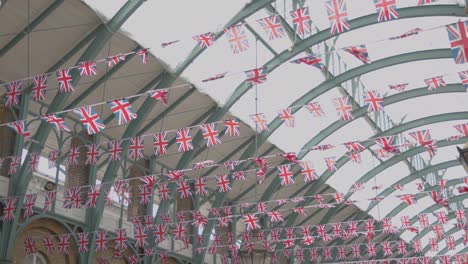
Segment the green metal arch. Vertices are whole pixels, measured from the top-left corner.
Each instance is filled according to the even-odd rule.
[[[460,84],[450,84],[445,87],[436,91],[428,91],[427,87],[418,88],[389,96],[383,99],[383,105],[386,106],[406,100],[412,99],[418,97],[438,94],[453,93],[465,93],[466,89]],[[298,160],[303,158],[311,151],[307,150],[317,145],[333,133],[361,117],[367,115],[367,108],[365,106],[353,111],[353,115],[355,118],[347,122],[340,121],[339,119],[321,131],[304,145],[298,155]],[[278,179],[274,186],[271,182],[272,187],[265,192],[265,196],[260,199],[264,200],[268,200],[269,196],[266,194],[272,194],[279,185]],[[233,202],[237,200],[251,189],[247,189],[233,199]],[[305,186],[293,194],[293,196],[299,193],[308,186]],[[269,177],[271,173],[266,176]]]

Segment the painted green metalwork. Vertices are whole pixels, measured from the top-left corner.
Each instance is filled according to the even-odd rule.
[[[50,5],[37,17],[32,21],[19,33],[12,39],[1,49],[0,50],[0,57],[2,57],[27,35],[45,19],[50,14],[61,5],[64,1],[65,0],[56,0]]]
[[[96,37],[81,56],[78,61],[86,61],[94,59],[110,38],[114,32],[118,31],[120,27],[126,20],[144,1],[142,0],[136,1],[128,1],[107,24],[108,25],[99,28]],[[8,246],[0,248],[0,258],[5,259],[11,258],[13,244],[12,242],[15,238],[15,227],[19,218],[20,209],[23,205],[23,201],[21,199],[18,201],[15,221],[2,223],[7,227],[2,229],[9,231],[1,233],[1,245],[8,245]],[[28,155],[17,175],[18,177],[18,184],[9,189],[10,194],[13,195],[24,193],[29,181],[31,177],[31,173],[28,172],[27,165],[29,162],[29,157]],[[43,123],[41,123],[35,135],[36,143],[31,145],[28,149],[28,153],[32,153],[39,152],[44,144],[50,132],[50,126]],[[63,107],[70,93],[58,93],[54,98],[48,110],[48,113],[60,111]],[[74,86],[80,79],[79,72],[75,71],[72,74]]]
[[[432,95],[436,94],[453,93],[465,93],[466,89],[460,84],[448,84],[446,88],[435,91],[428,91],[427,87],[425,87],[414,89],[400,93],[385,97],[383,100],[383,105],[386,106],[406,100],[412,99],[418,97]],[[298,153],[298,158],[301,159],[306,156],[310,152],[305,150],[307,150],[317,145],[333,133],[361,117],[367,115],[367,107],[362,107],[353,111],[353,115],[355,118],[347,122],[339,121],[341,120],[336,121],[323,130],[317,135],[307,142],[301,149],[300,153]],[[297,195],[309,186],[304,186],[291,195],[292,198]],[[233,198],[233,202],[237,201],[241,196],[239,195]],[[247,193],[248,189],[247,189],[242,193]],[[269,198],[267,197],[263,197],[264,200]],[[269,177],[271,173],[266,175]]]
[[[264,38],[257,33],[250,25],[246,23],[245,26],[249,31],[250,32],[255,36],[256,40],[260,41],[265,48],[269,50],[272,54],[272,55],[277,56],[278,54],[264,39]]]

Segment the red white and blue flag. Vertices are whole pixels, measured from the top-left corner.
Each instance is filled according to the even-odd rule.
[[[462,21],[449,25],[446,27],[452,52],[452,56],[456,64],[465,64],[468,60],[468,21]]]
[[[325,3],[329,20],[331,24],[331,34],[333,35],[337,33],[342,33],[350,29],[350,26],[348,22],[348,15],[345,0],[329,0],[325,2]]]
[[[127,58],[126,57],[124,54],[116,54],[118,55],[110,56],[107,59],[107,61],[108,67],[111,68],[116,65],[122,61],[123,61]]]
[[[265,114],[261,113],[256,113],[258,114],[251,115],[250,117],[254,123],[255,123],[257,132],[267,131],[269,130]]]
[[[89,244],[88,233],[81,232],[83,233],[76,233],[77,237],[77,242],[76,242],[78,246],[78,252],[81,253],[88,252],[89,250]]]
[[[42,212],[45,213],[49,211],[54,201],[56,196],[56,192],[54,191],[49,191],[44,193],[45,200],[44,205]]]
[[[70,234],[60,234],[59,237],[58,247],[58,251],[60,255],[64,255],[68,254],[69,244],[69,242]]]
[[[100,195],[101,189],[102,189],[102,185],[91,185],[89,188],[87,196],[87,199],[85,203],[85,207],[88,208],[95,208],[96,206],[97,201]]]
[[[285,125],[289,127],[294,127],[295,125],[295,118],[293,114],[292,115],[292,110],[291,108],[287,108],[285,109],[281,109],[278,113],[278,117],[287,124]]]
[[[172,45],[179,42],[181,40],[175,40],[173,41],[165,42],[161,43],[161,47],[164,48],[168,46]]]
[[[42,119],[54,127],[55,129],[64,131],[69,132],[71,131],[69,126],[62,117],[59,116],[54,114],[47,114],[49,115],[42,116],[41,119]]]
[[[194,40],[198,42],[199,46],[202,48],[207,48],[213,45],[216,38],[215,34],[211,32],[209,32],[199,35],[193,37]]]
[[[360,45],[356,46],[352,46],[344,48],[344,50],[354,56],[362,62],[366,64],[370,63],[370,59],[368,54],[367,47],[364,45]]]
[[[398,36],[392,37],[391,36],[390,40],[393,40],[405,38],[411,36],[416,35],[423,31],[421,28],[415,28],[413,29],[408,31]]]
[[[97,133],[105,129],[105,126],[103,122],[96,112],[93,110],[91,106],[85,106],[74,110],[73,111],[78,117],[82,123],[88,134],[92,135]]]
[[[184,199],[192,196],[192,194],[190,190],[191,189],[190,185],[189,185],[187,180],[183,179],[180,180],[176,182],[177,186],[177,191],[179,194],[180,198]]]
[[[155,100],[160,101],[163,105],[167,106],[168,102],[168,90],[166,89],[159,89],[157,90],[149,91],[149,96]]]
[[[253,214],[247,214],[243,215],[243,221],[246,226],[247,231],[249,231],[261,228],[258,217],[257,217]]]
[[[374,90],[375,91],[367,91],[364,95],[364,103],[366,103],[368,107],[368,112],[374,112],[383,111],[383,99],[379,92]]]
[[[405,91],[406,87],[410,84],[408,83],[401,83],[403,84],[389,85],[388,84],[389,89],[395,90],[399,92],[401,92]]]
[[[324,159],[327,167],[327,169],[329,172],[333,172],[337,170],[336,163],[337,162],[335,157],[329,157]]]
[[[468,123],[463,124],[455,125],[454,128],[459,132],[461,136],[466,137],[468,137]]]
[[[163,201],[167,200],[171,198],[170,194],[170,190],[167,183],[159,183],[158,186],[158,191],[160,199]]]
[[[245,82],[249,84],[255,85],[263,83],[267,81],[267,67],[261,67],[261,68],[245,71],[246,77],[246,78]]]
[[[178,145],[178,151],[181,152],[185,152],[191,150],[193,150],[192,137],[190,134],[190,128],[184,128],[176,130],[176,142]]]
[[[63,69],[56,72],[57,81],[59,84],[59,91],[62,93],[74,92],[75,88],[72,83],[72,77],[70,73],[70,69]]]
[[[226,76],[227,72],[222,73],[218,74],[217,74],[211,77],[209,77],[205,79],[202,80],[202,82],[207,82],[216,80],[224,78]]]
[[[32,238],[29,237],[24,240],[25,254],[26,256],[36,254],[37,252],[37,246],[35,240]]]
[[[429,91],[438,89],[438,88],[446,86],[445,79],[444,81],[443,76],[437,76],[435,77],[429,78],[424,80],[426,85],[428,86],[428,89]]]
[[[142,247],[140,248],[145,248],[147,245],[147,239],[149,236],[145,227],[140,226],[136,226],[134,230],[135,247],[137,248]]]
[[[110,160],[113,161],[121,160],[121,154],[123,150],[123,149],[121,146],[122,141],[120,140],[116,140],[108,142],[108,151]]]
[[[228,179],[228,175],[226,174],[220,174],[216,176],[216,183],[219,192],[227,192],[231,190],[230,184],[230,180]]]
[[[315,55],[316,54],[311,54],[311,55],[293,60],[289,61],[292,63],[298,64],[303,63],[307,65],[313,66],[321,70],[324,70],[325,68],[325,67],[322,63],[322,58]]]
[[[141,57],[142,61],[143,64],[147,64],[148,62],[149,57],[148,54],[148,49],[142,49],[138,51],[137,50],[136,54]]]
[[[29,169],[27,169],[31,172],[35,172],[37,170],[39,163],[39,157],[40,159],[39,153],[31,153],[30,156],[29,165]]]
[[[34,77],[33,79],[32,94],[34,96],[32,96],[35,101],[38,101],[45,100],[47,85],[47,79],[48,75],[46,74],[42,75],[39,75]]]
[[[375,6],[378,13],[378,22],[387,21],[394,19],[398,19],[399,15],[397,11],[396,10],[396,0],[374,0]]]
[[[206,124],[200,125],[200,130],[201,128],[203,138],[207,141],[206,142],[207,147],[213,146],[219,144],[221,144],[221,141],[219,137],[219,134],[215,126],[216,126],[216,123],[209,123],[211,124]]]
[[[228,39],[231,49],[234,54],[237,54],[245,51],[249,48],[249,44],[247,36],[245,32],[244,25],[245,24],[240,23],[240,24],[232,26],[229,28],[224,29],[224,31]]]
[[[128,157],[133,160],[137,160],[145,158],[144,157],[144,137],[138,136],[136,137],[134,137],[130,138],[130,144],[128,148]]]
[[[197,195],[204,196],[208,194],[208,192],[206,188],[207,186],[206,182],[206,178],[204,177],[198,177],[200,178],[196,178],[194,185],[195,189],[195,194]]]
[[[278,178],[279,177],[281,181],[280,183],[282,186],[289,185],[294,183],[293,175],[294,175],[291,170],[291,165],[289,164],[285,164],[287,165],[281,165],[276,168],[279,170]]]
[[[8,128],[9,127],[17,133],[22,136],[26,138],[28,138],[32,135],[31,134],[25,122],[26,121],[17,121],[15,122],[7,123]]]
[[[466,71],[464,71],[458,72],[458,75],[460,79],[461,83],[465,88],[466,89],[468,90],[468,70]]]
[[[418,6],[432,3],[436,1],[437,0],[418,0],[417,6],[418,4]]]
[[[279,17],[275,15],[272,16],[268,17],[267,17],[257,20],[257,21],[264,31],[268,34],[268,38],[270,41],[276,39],[285,37],[285,31],[282,25],[281,25]]]
[[[8,107],[18,104],[19,104],[19,100],[21,92],[21,86],[22,82],[20,81],[16,81],[14,82],[8,83],[6,87],[7,92],[6,90],[5,96],[6,100],[5,105]]]
[[[296,10],[292,11],[290,11],[290,14],[292,18],[292,22],[294,26],[296,33],[303,37],[305,34],[309,34],[311,33],[312,25],[312,21],[309,14],[309,8],[307,7],[303,7],[305,8],[300,8]]]
[[[126,229],[120,229],[115,231],[114,243],[116,251],[117,250],[124,250],[128,248],[127,233]]]
[[[134,111],[131,105],[128,101],[127,99],[117,99],[119,100],[110,101],[107,103],[111,110],[114,114],[117,120],[118,125],[122,125],[127,123],[131,121],[132,120],[137,118],[137,115]]]
[[[223,121],[225,122],[224,123],[225,129],[225,134],[226,134],[232,137],[236,136],[240,136],[240,123],[238,119],[234,118]]]
[[[87,158],[86,159],[85,164],[90,165],[96,165],[100,157],[100,151],[99,149],[100,145],[98,144],[89,144],[91,145],[86,145],[87,150],[86,155]]]
[[[398,148],[395,144],[395,136],[389,136],[387,137],[382,137],[374,140],[375,143],[377,144],[386,152],[394,154],[394,153],[398,153],[400,152]]]
[[[85,62],[81,62],[78,64],[78,68],[80,71],[80,76],[92,76],[97,74],[96,66],[96,62],[87,61]]]
[[[16,197],[8,197],[2,201],[3,205],[3,216],[2,221],[10,221],[14,220],[15,216],[16,206],[18,198]]]
[[[16,173],[19,165],[21,164],[21,156],[17,155],[16,156],[12,156],[10,159],[9,169],[8,171],[8,175],[12,175]]]
[[[59,151],[57,150],[51,150],[49,151],[48,160],[48,168],[53,168],[57,166],[58,161]]]
[[[335,97],[334,102],[336,109],[336,110],[340,119],[340,120],[347,121],[348,121],[354,118],[352,114],[353,108],[351,104],[349,102],[349,97],[347,96],[343,97],[336,98]]]
[[[325,114],[321,106],[318,102],[309,102],[306,106],[307,110],[315,117],[321,117],[325,115]]]
[[[315,169],[311,164],[310,162],[306,161],[302,161],[298,163],[301,167],[302,168],[301,173],[302,174],[304,178],[304,182],[311,182],[318,179],[318,176]]]
[[[154,153],[156,156],[160,156],[166,154],[167,152],[167,148],[169,143],[166,137],[167,137],[167,132],[160,132],[162,133],[153,134],[153,141]]]
[[[420,130],[422,131],[410,132],[409,134],[419,145],[424,147],[428,152],[431,158],[435,155],[436,148],[437,148],[435,140],[431,138],[430,131],[428,130]]]

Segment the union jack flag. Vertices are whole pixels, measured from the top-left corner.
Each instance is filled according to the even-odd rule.
[[[398,148],[395,144],[395,136],[390,136],[386,137],[382,137],[374,140],[374,142],[380,146],[383,150],[389,153],[398,153],[400,152]]]
[[[54,241],[52,237],[48,236],[47,236],[42,239],[44,247],[45,247],[47,253],[50,254],[54,254],[55,252]]]
[[[322,58],[319,57],[314,54],[311,54],[311,55],[304,57],[300,58],[290,61],[292,63],[298,64],[303,63],[307,65],[313,66],[321,70],[324,70],[325,68],[324,64],[322,64]]]
[[[240,123],[237,118],[233,118],[224,121],[225,129],[225,134],[226,134],[233,137],[234,136],[240,136]]]
[[[171,198],[170,194],[170,190],[167,183],[159,183],[158,186],[159,193],[160,199],[164,201],[169,199]]]
[[[291,170],[291,165],[289,164],[285,165],[281,165],[277,167],[277,168],[279,172],[278,177],[280,178],[281,182],[280,184],[283,186],[293,184],[294,182],[293,175],[294,175]]]
[[[87,61],[85,62],[81,62],[78,64],[78,68],[80,71],[80,76],[92,76],[97,74],[96,66],[96,62]]]
[[[14,130],[17,133],[22,136],[26,138],[28,138],[32,135],[31,134],[25,122],[26,121],[17,121],[15,122],[7,123],[7,126]]]
[[[153,140],[154,154],[157,156],[163,155],[167,153],[167,148],[169,143],[166,138],[167,136],[167,132],[160,132],[162,133],[153,134]]]
[[[78,163],[80,152],[80,147],[78,146],[71,146],[68,155],[68,165],[77,165]]]
[[[267,80],[266,75],[267,77],[267,67],[261,67],[261,68],[249,70],[250,71],[245,71],[246,77],[247,79],[244,81],[249,84],[255,85],[263,83]]]
[[[461,136],[466,137],[468,137],[468,123],[463,124],[455,125],[454,128],[459,132]]]
[[[116,65],[122,61],[123,61],[127,58],[126,57],[124,54],[116,54],[118,55],[110,56],[107,59],[107,61],[108,67],[111,68]]]
[[[195,194],[202,196],[204,196],[209,193],[208,192],[206,188],[206,186],[207,186],[205,177],[200,177],[195,180],[196,181],[194,185],[195,189]]]
[[[292,113],[291,114],[292,110],[291,108],[285,108],[287,109],[283,109],[278,112],[278,118],[279,116],[280,120],[285,121],[287,126],[290,127],[294,127],[295,125],[295,118],[293,114]]]
[[[361,163],[362,159],[361,158],[361,154],[358,152],[349,152],[347,155],[349,159],[353,161],[355,163]]]
[[[115,230],[115,237],[114,239],[115,249],[120,250],[124,250],[128,248],[127,234],[127,230],[125,229],[117,229],[119,230]]]
[[[333,172],[337,170],[336,163],[336,158],[334,157],[328,157],[330,158],[325,158],[325,162],[327,167],[327,169],[329,172]]]
[[[265,114],[261,113],[256,113],[258,114],[251,115],[250,117],[255,124],[256,124],[256,128],[257,132],[267,131],[269,130]]]
[[[73,110],[73,111],[78,117],[82,123],[88,134],[92,135],[97,133],[105,129],[105,126],[103,122],[96,112],[93,110],[91,106],[85,106],[78,109]]]
[[[331,24],[331,34],[333,35],[336,33],[342,33],[350,29],[350,26],[348,22],[348,15],[345,0],[329,0],[325,3],[328,15],[328,18]]]
[[[339,116],[340,120],[348,121],[354,118],[352,114],[352,105],[348,102],[350,97],[346,96],[345,97],[341,97],[337,98],[334,99],[334,103],[336,108],[336,110]]]
[[[25,252],[25,254],[26,256],[31,255],[37,253],[37,248],[35,240],[29,237],[24,240]]]
[[[184,171],[180,170],[172,170],[174,171],[169,171],[166,175],[168,179],[168,181],[173,181],[181,179],[184,175]]]
[[[45,199],[44,206],[42,212],[45,213],[49,211],[52,205],[54,200],[55,200],[56,192],[54,191],[49,191],[44,193]]]
[[[404,33],[401,35],[395,37],[391,37],[390,40],[394,40],[404,38],[411,36],[416,35],[423,31],[421,28],[414,28],[416,29],[408,30],[410,31]]]
[[[35,205],[37,198],[37,193],[33,193],[35,194],[29,194],[25,196],[24,203],[24,210],[23,214],[24,218],[27,218],[33,215],[33,208]]]
[[[155,100],[160,101],[163,105],[167,106],[168,102],[168,90],[166,89],[158,89],[160,90],[156,90],[150,91],[148,92],[150,97],[154,99]]]
[[[82,202],[82,200],[79,186],[72,186],[74,187],[70,187],[66,192],[66,195],[63,203],[63,207],[67,209],[76,208],[81,208]]]
[[[356,142],[348,142],[344,143],[345,147],[347,148],[349,152],[359,152],[365,150],[365,148],[360,142],[354,141]]]
[[[102,187],[101,185],[93,185],[89,187],[89,190],[87,196],[88,196],[86,201],[85,206],[87,208],[95,208],[98,198],[99,198]]]
[[[224,78],[226,76],[227,72],[222,73],[218,74],[217,74],[213,76],[202,80],[202,82],[207,82],[216,80]]]
[[[466,71],[464,71],[458,72],[459,77],[463,86],[468,90],[468,70]]]
[[[325,115],[325,114],[321,106],[318,102],[309,102],[306,106],[307,110],[315,117],[321,117]]]
[[[246,214],[244,215],[243,216],[243,221],[246,226],[247,231],[249,231],[261,228],[260,224],[259,223],[259,219],[253,214]]]
[[[139,192],[140,204],[148,204],[150,201],[152,194],[152,188],[148,187],[144,185],[139,185],[138,188],[139,188]]]
[[[367,91],[364,95],[364,101],[368,106],[368,110],[369,114],[371,112],[383,111],[383,99],[379,92],[375,91]]]
[[[97,231],[96,236],[95,242],[96,244],[96,249],[95,247],[96,252],[101,252],[106,250],[107,248],[107,244],[108,240],[107,235],[107,231],[106,231],[100,230],[102,231]]]
[[[117,100],[111,101],[107,103],[114,114],[117,120],[118,125],[122,125],[127,123],[131,121],[132,120],[137,118],[137,114],[134,111],[131,105],[128,101],[127,99],[121,99]]]
[[[69,126],[62,117],[59,116],[54,114],[48,114],[41,117],[41,119],[42,119],[51,125],[56,129],[59,130],[63,130],[67,132],[69,132],[71,131]]]
[[[46,74],[42,75],[36,76],[33,78],[33,83],[32,90],[33,98],[36,102],[37,101],[45,100],[47,84],[47,79],[48,75]]]
[[[190,185],[189,185],[187,180],[183,179],[180,180],[176,182],[177,186],[177,191],[182,199],[184,199],[192,196],[192,194],[190,190]]]
[[[211,124],[206,124],[200,125],[200,130],[201,128],[203,138],[206,140],[207,147],[213,146],[219,144],[221,144],[221,140],[219,138],[219,134],[215,126],[217,124],[215,123],[209,123]]]
[[[304,36],[306,34],[310,34],[311,32],[312,25],[312,21],[309,15],[309,8],[307,7],[303,7],[305,8],[300,8],[296,10],[292,11],[290,11],[290,14],[292,18],[292,22],[294,26],[296,33],[300,35],[300,36]]]
[[[214,42],[216,37],[214,33],[210,32],[209,32],[199,35],[193,37],[194,40],[198,42],[199,46],[202,48],[207,48],[213,45]]]
[[[394,19],[398,19],[399,15],[397,11],[396,10],[396,0],[374,0],[375,6],[377,10],[378,14],[378,22],[387,21]]]
[[[10,160],[8,175],[14,175],[17,171],[17,169],[21,162],[21,157],[18,155],[14,156],[12,156]]]
[[[174,239],[181,240],[186,236],[186,233],[187,229],[186,224],[180,222],[178,223],[177,223],[176,227],[173,232],[174,234]]]
[[[122,141],[120,140],[116,140],[108,142],[108,149],[110,160],[113,161],[121,160],[121,154],[123,150],[121,146]]]
[[[462,21],[446,26],[452,52],[452,56],[456,64],[465,64],[468,60],[468,21]]]
[[[3,216],[2,221],[10,221],[14,220],[15,216],[16,206],[18,198],[16,197],[8,197],[2,201],[3,205]]]
[[[61,234],[59,235],[58,250],[59,254],[64,255],[68,254],[69,242],[70,234]]]
[[[143,65],[148,63],[149,56],[148,58],[148,49],[142,49],[136,52],[136,54],[140,56],[142,60]]]
[[[154,231],[153,233],[155,237],[155,241],[156,243],[160,243],[164,241],[166,238],[167,233],[166,229],[166,225],[164,224],[157,224],[154,229]]]
[[[268,217],[270,217],[270,222],[282,222],[283,220],[281,213],[277,211],[269,211],[271,212],[267,212]]]
[[[181,40],[176,40],[172,41],[166,42],[161,43],[161,47],[164,48],[171,45],[179,42]]]
[[[238,180],[245,180],[245,173],[246,175],[245,171],[236,171],[238,172],[234,172],[232,176],[233,179]]]
[[[63,92],[68,93],[68,92],[72,92],[76,89],[75,88],[72,83],[72,77],[70,73],[70,69],[63,69],[56,72],[57,80],[57,81],[59,84],[59,91],[63,93]]]
[[[96,165],[100,157],[99,144],[89,144],[91,145],[86,145],[87,149],[87,158],[85,162],[85,164]]]
[[[408,205],[412,205],[416,203],[415,196],[414,194],[406,194],[404,195],[397,196],[401,199],[399,200],[401,200],[408,204]]]
[[[39,153],[31,153],[29,163],[29,171],[31,172],[35,172],[37,170],[39,163]]]
[[[438,89],[438,88],[446,86],[446,84],[443,78],[443,76],[437,76],[435,77],[429,78],[424,80],[426,85],[428,86],[428,89],[429,91]]]
[[[88,233],[76,233],[78,237],[77,239],[78,251],[80,253],[88,252],[89,250],[89,244]]]
[[[365,64],[366,64],[370,63],[370,59],[368,54],[367,47],[364,45],[359,45],[357,46],[352,46],[344,48],[344,50],[352,55],[358,59]],[[382,0],[384,1],[386,0]]]
[[[178,151],[181,152],[185,152],[191,150],[193,150],[192,137],[190,134],[190,128],[184,128],[176,130],[176,142],[178,145]]]
[[[417,143],[424,147],[429,153],[430,157],[432,157],[435,155],[436,141],[432,139],[431,140],[430,131],[428,130],[420,130],[422,131],[410,132],[409,134],[413,139],[417,141]]]
[[[221,174],[216,176],[216,184],[218,187],[218,191],[221,192],[227,192],[231,190],[230,184],[230,180],[228,179],[228,175],[226,174]]]
[[[225,28],[224,31],[228,38],[229,38],[228,41],[230,45],[232,52],[235,54],[241,53],[249,48],[249,44],[246,33],[245,32],[244,26],[241,22],[240,24],[232,26],[229,28]]]
[[[285,37],[285,32],[283,27],[280,22],[279,18],[275,15],[272,16],[268,17],[267,17],[257,20],[257,21],[263,29],[268,35],[268,38],[270,41],[276,39]]]
[[[393,90],[395,90],[399,92],[401,92],[405,91],[406,87],[410,84],[408,83],[402,83],[404,84],[389,85],[388,87]]]
[[[136,137],[130,138],[130,144],[128,148],[128,155],[130,159],[135,160],[143,159],[144,157],[144,145],[143,140],[144,142],[144,137],[138,136]]]
[[[217,164],[212,160],[208,160],[199,162],[193,164],[192,169],[193,170],[200,170],[206,168],[213,167]]]
[[[21,92],[21,86],[22,82],[20,81],[16,81],[7,84],[5,96],[6,100],[5,104],[8,108],[9,107],[13,105],[19,104],[19,99]]]

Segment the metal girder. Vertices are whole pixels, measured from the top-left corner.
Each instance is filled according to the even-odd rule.
[[[374,177],[379,173],[388,168],[407,158],[423,152],[425,151],[425,148],[421,146],[410,149],[398,155],[393,157],[381,164],[374,168],[356,181],[361,182],[366,182]],[[443,147],[450,146],[463,143],[468,141],[466,138],[462,138],[454,141],[441,140],[443,141],[438,141],[438,146]],[[328,212],[320,222],[328,221],[335,214],[339,207],[335,207]],[[457,118],[467,119],[468,112],[463,112],[461,113],[452,113],[454,119],[450,119],[452,120],[457,119],[456,115],[463,115]],[[397,212],[391,212],[385,216],[392,216],[397,214],[400,210],[395,211]],[[432,116],[425,119],[431,118],[436,119],[442,115]],[[348,194],[343,199],[347,199],[352,195]],[[428,123],[435,123],[433,121]]]
[[[268,49],[272,55],[277,56],[278,54],[264,39],[264,38],[257,33],[250,25],[246,23],[245,26],[249,31],[250,32],[255,36],[256,40],[260,41],[264,47]]]
[[[94,59],[107,42],[126,20],[144,1],[142,0],[137,0],[133,1],[128,1],[106,25],[99,28],[97,35],[85,51],[77,61],[86,61]],[[6,229],[11,231],[2,233],[1,238],[2,244],[8,246],[0,248],[0,258],[9,259],[12,253],[13,241],[16,235],[14,226],[15,227],[19,218],[19,214],[23,205],[23,201],[21,199],[18,201],[15,221],[9,222],[8,223],[4,222],[3,225],[7,225]],[[29,181],[31,177],[31,173],[28,172],[28,165],[30,156],[28,155],[16,176],[19,184],[10,188],[9,192],[13,195],[24,193]],[[28,153],[40,152],[50,132],[51,127],[47,124],[41,123],[36,133],[34,139],[37,141],[32,143],[28,149]],[[63,107],[70,94],[71,93],[58,93],[54,98],[48,110],[48,113],[60,111]],[[80,74],[75,70],[72,74],[74,86],[80,79]]]
[[[460,84],[448,84],[446,89],[440,89],[436,91],[428,91],[427,87],[418,88],[385,97],[383,100],[383,105],[386,106],[406,100],[412,99],[418,97],[432,95],[436,94],[455,93],[465,93],[466,89]],[[307,155],[310,151],[306,151],[317,145],[333,133],[361,117],[367,115],[367,107],[362,107],[353,111],[353,115],[355,118],[347,122],[345,122],[338,120],[333,123],[324,129],[318,134],[310,140],[303,146],[298,154],[298,159],[301,159]],[[301,188],[290,196],[292,197],[297,195],[304,190],[308,186],[303,186],[305,187]],[[264,193],[271,193],[273,189],[269,191]],[[269,172],[267,177],[273,173]],[[234,201],[239,198],[237,197],[232,200]],[[263,199],[268,199],[268,197],[263,197]]]
[[[43,11],[20,32],[8,42],[5,46],[0,49],[0,57],[3,57],[9,51],[26,36],[45,19],[51,13],[61,5],[64,1],[65,0],[56,0]]]
[[[464,114],[456,113],[449,114],[442,118],[441,115],[428,117],[416,120],[400,125],[393,127],[393,128],[376,135],[376,137],[396,134],[421,125],[452,120],[458,118],[466,118],[466,111]],[[378,167],[378,170],[383,170],[382,166],[388,167],[390,164],[394,164],[408,157],[419,153],[426,150],[422,147],[417,147],[409,150],[396,157],[389,159]],[[335,173],[327,171],[319,177],[319,178],[306,192],[303,196],[309,196],[314,194],[322,184],[323,184]],[[440,147],[457,144],[468,140],[466,139],[462,139],[455,141],[440,141],[439,144]],[[346,156],[342,156],[337,162],[337,168],[340,168],[350,159]],[[296,215],[291,215],[285,222],[284,226],[289,226],[293,225],[297,217]],[[334,215],[335,207],[325,215],[320,222],[322,223],[329,220],[330,217]],[[373,142],[366,142],[362,144],[367,148],[374,144]],[[297,206],[302,206],[307,203],[309,199],[301,203]],[[376,172],[375,169],[370,172]],[[428,122],[430,118],[432,121]]]

